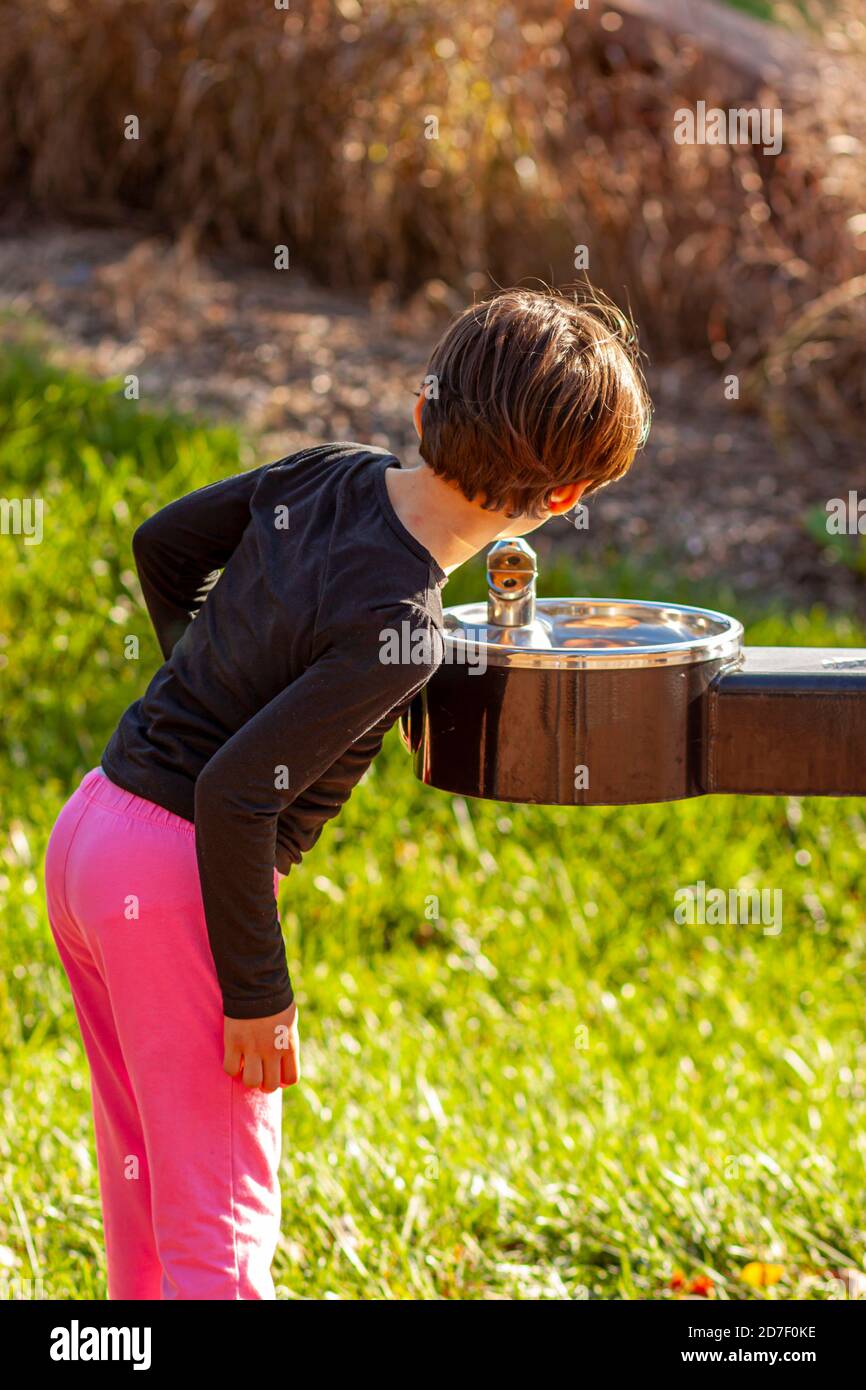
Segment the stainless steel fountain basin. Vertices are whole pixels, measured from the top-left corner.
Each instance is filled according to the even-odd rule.
[[[446,609],[445,621],[450,660],[460,660],[459,644],[466,644],[488,663],[506,667],[601,670],[653,668],[735,660],[742,649],[743,627],[737,620],[714,611],[680,605],[602,598],[545,598],[536,601],[534,622],[519,627],[505,627],[487,622],[487,605],[473,604]]]
[[[501,800],[581,805],[663,801],[701,793],[705,693],[720,670],[739,662],[743,636],[741,623],[723,614],[680,605],[600,598],[538,599],[531,620],[511,627],[489,622],[485,605],[465,605],[446,610],[446,659],[403,720],[404,736],[414,756],[416,773],[424,782],[455,793]]]

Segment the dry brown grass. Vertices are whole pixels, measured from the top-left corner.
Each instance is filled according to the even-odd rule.
[[[567,0],[516,0],[509,9],[484,0],[296,0],[288,13],[256,0],[1,0],[0,178],[38,209],[93,219],[140,217],[146,224],[181,233],[204,249],[239,247],[270,265],[275,244],[288,244],[293,261],[332,285],[362,289],[388,285],[403,293],[436,278],[459,296],[534,276],[561,283],[574,278],[574,246],[588,246],[590,276],[617,299],[629,298],[653,355],[708,349],[727,370],[764,364],[747,378],[759,403],[772,396],[776,412],[790,390],[830,415],[863,412],[866,323],[863,294],[843,294],[844,309],[825,296],[866,273],[866,134],[862,109],[829,82],[800,110],[785,104],[785,145],[775,159],[748,147],[675,145],[672,113],[701,99],[727,107],[729,97],[693,48],[653,36],[642,62],[626,60],[613,33],[603,33]],[[866,32],[855,0],[841,0],[828,40],[834,48],[866,51]],[[140,119],[141,139],[123,139],[123,120],[132,113]],[[798,337],[804,324],[825,345],[814,351]],[[438,117],[439,139],[425,139],[425,118]],[[833,391],[817,390],[816,375],[834,376]]]

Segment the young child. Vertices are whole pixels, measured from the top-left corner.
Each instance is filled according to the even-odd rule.
[[[166,506],[136,529],[132,551],[164,659],[143,696],[126,710],[105,751],[58,816],[47,850],[46,883],[50,923],[70,983],[90,1068],[111,1299],[267,1299],[275,1297],[269,1270],[279,1230],[280,1089],[299,1077],[298,1023],[275,900],[278,879],[310,849],[374,758],[385,733],[433,671],[442,646],[441,589],[448,573],[500,536],[527,533],[627,471],[648,430],[649,408],[630,325],[608,302],[513,289],[466,309],[436,345],[414,413],[423,463],[407,470],[382,449],[347,443],[326,444],[204,487]],[[425,665],[380,660],[387,635],[410,628],[412,653],[432,653]]]

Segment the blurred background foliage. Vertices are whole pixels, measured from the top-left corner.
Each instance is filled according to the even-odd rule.
[[[854,429],[866,419],[866,280],[866,115],[861,98],[866,59],[866,28],[860,0],[815,0],[748,7],[780,22],[726,34],[715,12],[739,17],[704,0],[672,8],[695,17],[686,41],[672,29],[666,0],[612,0],[580,11],[570,0],[375,0],[305,0],[284,11],[252,0],[54,0],[46,6],[0,0],[2,107],[0,111],[0,177],[32,207],[88,219],[134,219],[272,263],[274,245],[286,244],[296,261],[331,286],[404,294],[435,278],[459,297],[534,275],[559,283],[574,278],[574,247],[591,248],[591,277],[617,299],[627,294],[653,357],[696,351],[747,368],[755,404],[770,411],[842,419]],[[774,158],[751,146],[675,145],[672,113],[701,99],[708,104],[782,106],[784,149]],[[128,115],[139,117],[140,139],[120,138]],[[438,121],[438,138],[425,138],[430,117]],[[790,332],[806,313],[809,333]],[[701,43],[704,24],[716,37]]]

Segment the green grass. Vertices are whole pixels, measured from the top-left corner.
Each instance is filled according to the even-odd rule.
[[[720,0],[723,4],[742,11],[759,20],[787,24],[791,24],[791,12],[815,28],[818,21],[814,8],[810,7],[809,0],[787,0],[787,3],[780,4],[780,0]],[[836,7],[835,0],[825,0],[825,7],[830,16]]]
[[[732,8],[742,10],[755,18],[767,21],[773,21],[775,17],[775,8],[773,0],[725,0],[726,4]]]
[[[396,1297],[647,1298],[664,1295],[673,1269],[710,1274],[719,1297],[829,1297],[826,1269],[863,1264],[866,1055],[863,1014],[866,818],[857,800],[703,799],[668,806],[598,809],[532,808],[463,801],[417,785],[395,734],[348,808],[282,890],[282,911],[302,1020],[306,1080],[284,1098],[283,1225],[275,1276],[284,1296]],[[3,702],[0,987],[0,1275],[41,1279],[48,1297],[104,1297],[99,1206],[88,1107],[88,1078],[68,991],[47,931],[41,884],[43,849],[59,805],[97,759],[119,713],[141,690],[158,657],[131,568],[131,528],[161,502],[247,462],[234,434],[139,412],[119,392],[12,358],[0,370],[0,468],[4,495],[45,497],[45,538],[39,546],[0,535],[0,679]],[[727,887],[747,882],[784,890],[784,931],[773,939],[756,927],[684,927],[673,921],[674,890],[699,879]],[[547,572],[547,591],[627,590],[727,604],[729,595],[683,591],[661,564],[657,574]],[[755,642],[862,642],[846,620],[818,613],[752,615],[748,637]],[[782,1262],[786,1278],[769,1293],[753,1293],[739,1277],[750,1259]],[[448,585],[451,602],[478,592],[478,568]],[[141,661],[123,659],[126,634],[141,635]]]

